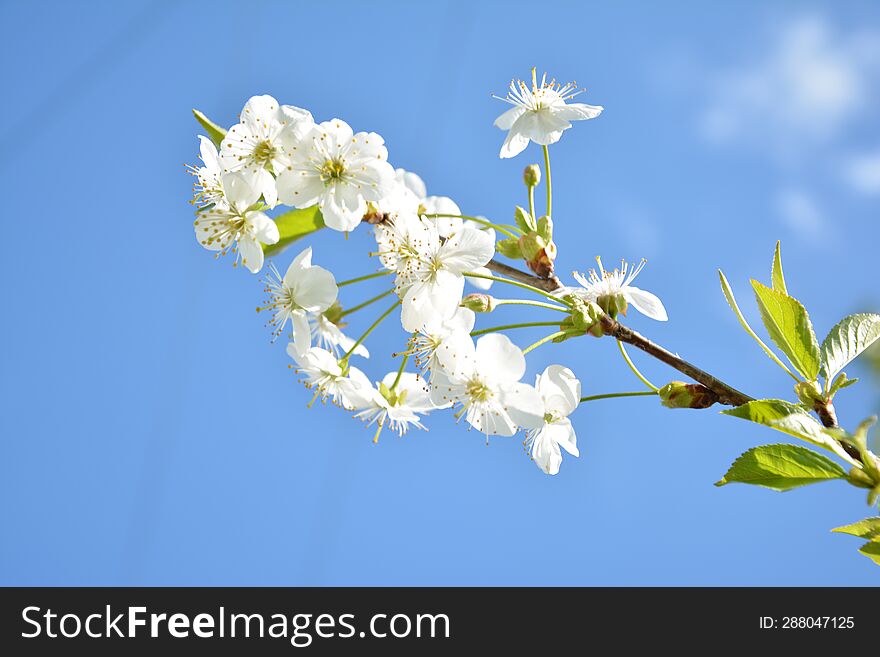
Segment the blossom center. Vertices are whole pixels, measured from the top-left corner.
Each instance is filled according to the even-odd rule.
[[[333,183],[340,180],[345,173],[346,169],[344,161],[340,159],[332,159],[324,162],[323,166],[321,168],[320,173],[322,181],[325,185]]]
[[[478,379],[471,379],[466,386],[466,393],[473,402],[485,402],[493,395],[491,389]]]
[[[252,156],[256,164],[263,166],[268,166],[274,158],[276,153],[276,149],[271,142],[265,140],[258,143],[254,148]]]

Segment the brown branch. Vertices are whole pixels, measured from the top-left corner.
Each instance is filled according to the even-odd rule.
[[[733,406],[739,406],[753,400],[752,398],[649,340],[643,336],[606,315],[602,320],[603,329],[606,335],[610,335],[623,342],[633,346],[674,368],[698,382],[716,394],[720,403]]]
[[[487,268],[496,273],[543,290],[549,292],[556,290],[564,286],[556,276],[552,274],[545,278],[539,277],[520,270],[493,259],[487,264]]]
[[[606,315],[602,322],[605,333],[639,349],[679,371],[703,385],[717,395],[719,402],[727,405],[739,406],[753,399],[651,341]],[[490,270],[513,279],[547,291],[551,291],[564,287],[556,276],[541,278],[499,262],[493,259],[487,265]]]

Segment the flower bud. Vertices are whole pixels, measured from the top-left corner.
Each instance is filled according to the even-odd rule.
[[[519,206],[516,206],[514,215],[515,223],[525,234],[536,230],[537,225],[533,217],[523,208]]]
[[[530,232],[519,238],[519,245],[524,259],[528,262],[535,260],[544,249],[546,245],[546,241],[535,232]]]
[[[506,257],[516,260],[521,260],[523,256],[518,239],[510,238],[498,240],[496,247],[496,251]]]
[[[662,405],[668,408],[686,408],[701,409],[710,407],[718,401],[718,396],[713,391],[699,383],[687,383],[679,381],[673,381],[660,388],[658,392]]]
[[[523,178],[525,185],[530,188],[535,187],[541,182],[541,168],[536,164],[530,164],[524,169]]]
[[[553,220],[547,215],[540,217],[537,221],[537,233],[545,240],[549,242],[552,241],[553,233]]]
[[[486,294],[476,293],[465,296],[462,300],[460,305],[477,313],[485,313],[492,312],[497,306],[497,302],[494,297]]]
[[[572,305],[571,320],[574,328],[585,332],[596,337],[601,337],[604,333],[602,326],[601,320],[604,314],[601,308],[596,304],[592,302],[588,302],[576,295],[570,295],[565,299]]]
[[[812,408],[818,402],[824,404],[825,400],[822,389],[816,381],[810,382],[804,381],[799,383],[794,386],[795,392],[799,400]]]

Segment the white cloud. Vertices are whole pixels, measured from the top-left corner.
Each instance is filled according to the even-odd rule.
[[[781,191],[776,197],[776,208],[782,222],[790,228],[795,235],[808,241],[814,242],[820,239],[824,231],[824,220],[821,212],[815,200],[807,193],[800,189],[791,188]]]
[[[713,142],[747,144],[770,150],[773,156],[788,156],[809,147],[830,144],[868,110],[879,76],[880,35],[876,33],[840,33],[819,17],[803,17],[793,21],[774,36],[772,44],[762,53],[759,49],[753,49],[754,56],[742,66],[713,76],[710,101],[700,123],[704,135]]]
[[[866,195],[875,195],[880,194],[880,151],[851,157],[844,165],[843,170],[844,180],[856,191]]]

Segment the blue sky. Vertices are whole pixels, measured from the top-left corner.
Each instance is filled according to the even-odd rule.
[[[438,413],[427,432],[370,443],[372,434],[337,409],[305,409],[309,397],[288,369],[283,344],[273,344],[254,308],[262,297],[259,280],[200,249],[191,231],[190,180],[182,166],[198,156],[193,106],[230,125],[249,96],[264,93],[385,136],[393,164],[421,173],[432,193],[452,196],[466,212],[507,222],[523,198],[520,169],[541,156],[534,146],[513,161],[497,159],[503,134],[491,125],[505,105],[490,97],[534,66],[587,88],[582,100],[607,108],[600,118],[574,126],[553,149],[554,211],[561,273],[588,268],[595,257],[650,260],[638,283],[662,297],[671,315],[664,325],[633,314],[630,325],[754,396],[790,396],[790,383],[739,329],[718,288],[716,269],[722,267],[755,325],[748,277],[768,278],[773,244],[781,238],[790,290],[807,305],[820,335],[849,312],[876,309],[877,210],[880,197],[880,133],[876,109],[880,84],[880,10],[875,3],[432,3],[333,3],[2,3],[0,21],[16,28],[0,44],[8,102],[0,155],[8,245],[3,260],[0,495],[0,583],[9,584],[378,584],[788,585],[877,584],[876,567],[856,553],[858,542],[827,531],[869,514],[861,492],[836,482],[783,494],[740,486],[712,487],[742,450],[783,437],[710,411],[667,411],[648,398],[585,404],[574,417],[582,457],[566,459],[559,477],[545,477],[524,456],[518,438],[485,440]],[[533,352],[528,377],[557,361],[573,368],[588,394],[636,388],[611,342],[583,339]],[[365,230],[343,242],[337,233],[314,236],[315,259],[344,278],[371,270]],[[852,426],[875,409],[879,391],[865,383],[840,394],[838,412]],[[376,357],[363,367],[374,379],[383,375],[405,335],[392,324],[368,343]],[[677,377],[659,364],[637,357],[646,374],[660,383]],[[353,303],[382,288],[367,284],[346,299]],[[512,336],[522,346],[541,336],[524,331]]]

